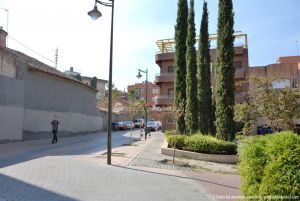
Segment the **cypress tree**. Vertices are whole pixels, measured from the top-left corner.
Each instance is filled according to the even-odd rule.
[[[194,18],[195,18],[194,5],[194,0],[190,0],[190,5],[188,21],[188,29],[186,45],[187,45],[186,60],[186,97],[185,116],[186,132],[190,134],[195,133],[198,129],[198,120],[197,103],[198,105],[197,96],[197,78],[196,76],[197,72],[197,68],[196,51],[195,47],[196,39],[195,41],[196,34]]]
[[[228,141],[234,139],[235,128],[234,117],[234,76],[235,70],[233,66],[234,50],[234,38],[233,33],[234,17],[232,0],[219,0],[218,28],[217,35],[218,35],[217,44],[217,59],[216,74],[217,72],[216,81],[216,124],[217,138]]]
[[[185,124],[184,115],[186,96],[186,85],[185,81],[186,77],[186,62],[185,58],[186,50],[187,26],[188,12],[188,7],[187,0],[178,0],[177,22],[175,28],[175,47],[174,68],[175,72],[174,91],[174,105],[177,111],[176,118],[176,130],[180,133],[185,133]]]
[[[204,0],[202,17],[200,29],[200,34],[198,50],[198,55],[199,53],[198,60],[198,101],[199,101],[198,105],[199,131],[204,134],[214,133],[213,124],[214,118],[213,120],[212,110],[213,112],[212,104],[211,77],[211,71],[210,66],[211,62],[210,53],[210,46],[208,28],[208,19],[207,2]]]

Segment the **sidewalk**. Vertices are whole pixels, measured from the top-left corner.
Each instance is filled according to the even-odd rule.
[[[151,138],[148,138],[147,141],[142,140],[134,143],[133,146],[125,146],[114,148],[112,152],[120,155],[112,157],[112,164],[126,168],[166,175],[171,175],[177,177],[190,179],[196,181],[218,200],[236,200],[231,198],[225,199],[231,196],[241,196],[240,186],[241,184],[241,179],[237,172],[236,166],[232,165],[221,164],[178,158],[174,158],[178,165],[174,165],[169,161],[172,161],[172,157],[160,154],[161,148],[164,141],[164,134],[157,132],[152,134]]]

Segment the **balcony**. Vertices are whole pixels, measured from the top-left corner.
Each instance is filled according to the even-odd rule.
[[[235,79],[244,79],[245,77],[245,72],[244,68],[239,68],[235,70]]]
[[[155,60],[157,64],[164,61],[170,61],[174,60],[174,53],[172,52],[168,53],[157,53],[155,56]]]
[[[156,74],[155,77],[155,84],[163,82],[174,82],[174,73],[158,73],[160,74]]]
[[[154,100],[156,106],[168,105],[172,105],[173,103],[173,96],[163,95],[159,96],[156,96]]]

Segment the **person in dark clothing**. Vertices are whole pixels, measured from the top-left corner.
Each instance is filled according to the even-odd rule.
[[[52,127],[52,131],[53,135],[52,144],[57,143],[57,137],[58,129],[59,121],[57,121],[57,116],[54,116],[54,118],[51,123]]]

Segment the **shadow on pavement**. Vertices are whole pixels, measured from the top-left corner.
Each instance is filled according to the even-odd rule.
[[[97,152],[106,151],[107,147],[107,137],[106,133],[97,134],[93,134],[77,137],[72,137],[60,139],[57,144],[51,144],[51,139],[40,141],[43,142],[38,144],[33,145],[29,145],[24,151],[8,157],[5,157],[5,150],[1,149],[1,144],[0,147],[0,152],[2,152],[2,157],[0,153],[0,168],[2,168],[31,160],[48,156],[54,156],[77,155],[85,155],[92,154]],[[112,139],[112,148],[115,148],[121,146],[125,143],[129,142],[129,136],[126,136],[124,131],[119,132],[113,132]],[[9,149],[13,151],[14,146],[17,150],[19,145],[24,142],[17,142],[19,143],[6,144],[3,146],[13,146]],[[133,142],[141,138],[132,137],[132,142]],[[27,141],[23,143],[31,143]],[[34,140],[30,142],[34,144]]]
[[[231,186],[219,183],[206,180],[202,179],[189,177],[174,175],[170,174],[162,173],[146,170],[137,169],[124,166],[116,165],[111,165],[119,168],[120,168],[136,171],[150,173],[159,175],[163,175],[173,177],[179,178],[186,179],[194,180],[208,183],[224,187],[233,189],[240,190],[240,188],[233,186]]]
[[[0,201],[5,201],[12,200],[16,201],[23,200],[47,200],[68,201],[75,201],[75,199],[47,190],[16,179],[2,174],[0,174],[0,179],[1,183],[0,188]]]

